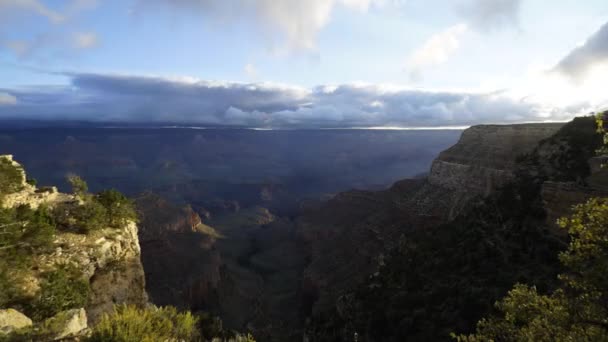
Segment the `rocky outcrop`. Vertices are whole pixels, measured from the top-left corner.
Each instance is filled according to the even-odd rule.
[[[64,341],[68,339],[80,340],[77,338],[85,336],[88,332],[87,312],[82,308],[79,309],[74,309],[61,312],[53,317],[46,320],[42,325],[42,326],[46,328],[50,340],[57,341]]]
[[[0,336],[3,334],[8,334],[16,330],[27,327],[32,326],[33,323],[32,320],[20,312],[16,310],[12,309],[2,309],[0,312]]]
[[[70,195],[58,192],[57,187],[52,187],[36,188],[36,186],[31,185],[26,182],[26,174],[20,164],[13,160],[13,155],[0,155],[0,158],[9,161],[21,174],[19,185],[20,191],[3,195],[2,206],[7,207],[15,207],[21,204],[27,204],[33,209],[38,208],[42,203],[50,204],[54,204],[62,202],[73,201],[74,197]]]
[[[474,126],[464,131],[458,143],[440,154],[437,159],[433,162],[428,179],[430,183],[453,190],[475,194],[486,195],[496,188],[512,179],[514,169],[517,157],[532,151],[540,141],[553,135],[564,125],[560,123],[544,123],[542,124],[500,125],[484,125]]]
[[[143,306],[147,303],[147,295],[145,289],[144,271],[140,260],[140,248],[138,236],[138,227],[134,222],[130,222],[123,227],[119,228],[105,228],[84,234],[80,234],[64,231],[57,231],[54,237],[52,252],[35,254],[32,264],[37,266],[26,271],[23,292],[33,298],[40,288],[40,280],[45,273],[54,270],[63,265],[69,265],[74,267],[89,281],[91,292],[86,308],[89,321],[93,323],[97,322],[102,313],[111,311],[114,304],[131,304]],[[3,207],[16,207],[20,205],[28,205],[34,209],[42,204],[51,208],[65,202],[78,202],[79,200],[73,195],[58,192],[53,188],[49,193],[25,182],[25,173],[23,173],[21,191],[6,195],[2,203]],[[0,156],[7,159],[12,160],[12,156]]]

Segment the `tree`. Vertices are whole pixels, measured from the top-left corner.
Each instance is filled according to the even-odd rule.
[[[503,300],[496,304],[497,309],[501,312],[502,316],[481,320],[478,324],[476,334],[468,336],[455,336],[458,341],[593,341],[608,340],[608,199],[591,199],[587,203],[576,206],[572,217],[560,219],[560,226],[568,230],[571,240],[568,249],[560,254],[559,258],[566,271],[559,276],[562,285],[550,295],[539,295],[535,288],[519,284],[514,287]]]
[[[102,191],[95,196],[95,200],[99,202],[107,211],[107,224],[112,227],[118,228],[123,226],[129,221],[137,221],[137,213],[131,200],[116,190],[112,189],[110,190]]]
[[[67,180],[70,185],[71,185],[73,193],[78,196],[83,197],[88,191],[88,186],[86,182],[80,177],[77,175],[73,174],[69,174],[68,176],[67,174]]]
[[[598,113],[596,117],[598,129],[598,133],[603,134],[603,139],[604,145],[597,152],[601,155],[608,155],[608,111],[604,111],[606,112]]]
[[[23,171],[20,167],[15,166],[12,161],[6,158],[0,158],[0,196],[16,192],[22,189]]]

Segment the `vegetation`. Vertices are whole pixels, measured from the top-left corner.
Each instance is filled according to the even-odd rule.
[[[608,340],[608,245],[605,240],[608,235],[608,199],[593,199],[577,207],[572,217],[560,220],[560,225],[568,231],[572,239],[567,250],[559,255],[560,260],[566,271],[560,275],[561,286],[549,295],[540,295],[535,287],[518,284],[509,293],[506,298],[496,304],[497,309],[503,314],[498,317],[481,320],[478,324],[476,334],[456,337],[458,341],[472,342],[477,341],[593,341]]]
[[[73,267],[63,266],[55,270],[44,275],[39,295],[34,302],[29,305],[29,310],[26,311],[30,317],[37,321],[51,317],[62,311],[84,307],[88,301],[90,290],[88,280],[84,279],[79,271]]]
[[[71,185],[72,189],[72,191],[75,195],[82,196],[86,195],[88,192],[88,186],[86,182],[81,178],[77,175],[73,174],[69,174],[68,176],[67,174],[67,180],[70,185]]]
[[[127,221],[137,221],[137,214],[133,202],[121,193],[113,189],[110,190],[102,191],[95,196],[95,200],[105,208],[107,217],[107,224],[111,227],[120,227],[127,223]]]
[[[22,174],[23,170],[21,168],[14,166],[12,162],[5,158],[0,158],[0,199],[4,195],[16,192],[22,189]]]
[[[137,214],[132,201],[116,190],[106,190],[94,195],[87,192],[88,187],[85,181],[75,175],[69,175],[68,180],[72,185],[74,193],[80,198],[83,203],[63,203],[55,208],[54,213],[58,226],[64,230],[85,233],[107,227],[118,228],[122,227],[129,221],[137,222]]]
[[[142,309],[125,305],[115,307],[115,313],[104,315],[101,320],[95,327],[91,336],[87,341],[94,342],[137,342],[174,341],[196,341],[200,340],[200,335],[197,327],[199,323],[198,318],[188,312],[180,313],[173,307],[166,307]]]
[[[81,204],[77,203],[63,203],[56,206],[53,212],[55,218],[58,226],[62,230],[75,232],[85,234],[108,226],[107,223],[108,219],[107,214],[107,210],[99,203],[91,198]]]
[[[603,146],[597,150],[597,153],[601,155],[608,155],[608,111],[604,111],[606,112],[598,113],[596,116],[598,131],[598,133],[603,135]]]

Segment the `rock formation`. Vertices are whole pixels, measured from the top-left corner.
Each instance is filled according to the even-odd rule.
[[[494,189],[512,180],[516,157],[532,152],[540,141],[549,137],[556,133],[564,125],[560,123],[549,123],[547,124],[495,125],[484,125],[474,126],[464,131],[458,143],[441,153],[433,162],[428,179],[429,183],[453,190],[475,194],[487,195]]]
[[[54,238],[52,253],[34,254],[33,268],[27,270],[24,292],[34,297],[40,288],[40,279],[43,274],[63,265],[71,265],[81,272],[83,277],[88,279],[91,291],[89,301],[85,307],[89,322],[95,323],[104,312],[108,312],[112,309],[113,305],[122,303],[140,305],[147,305],[147,295],[145,291],[144,271],[140,259],[140,250],[137,226],[133,221],[120,228],[106,228],[86,234],[80,234],[64,231],[57,231]],[[56,188],[41,189],[26,183],[26,175],[23,171],[20,191],[3,196],[2,206],[6,208],[12,208],[25,205],[35,208],[43,204],[51,208],[66,202],[76,202],[80,201],[74,195],[57,192]],[[21,170],[21,166],[9,156],[0,157],[11,162]]]

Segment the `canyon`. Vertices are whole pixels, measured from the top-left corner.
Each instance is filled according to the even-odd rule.
[[[113,132],[107,137],[88,132],[86,136],[52,132],[45,138],[55,142],[42,150],[35,150],[38,145],[22,144],[18,149],[37,177],[46,183],[69,171],[84,173],[94,186],[112,186],[132,194],[141,222],[117,235],[111,234],[75,242],[68,239],[51,258],[77,258],[89,270],[93,297],[86,311],[92,323],[114,303],[145,302],[210,313],[221,318],[225,328],[251,332],[260,341],[285,341],[305,338],[311,342],[346,338],[358,330],[370,342],[374,325],[363,319],[374,310],[369,298],[380,304],[394,294],[387,282],[408,272],[390,273],[403,253],[411,253],[411,243],[424,253],[435,250],[439,270],[451,249],[442,244],[460,237],[449,235],[479,224],[477,216],[503,212],[510,202],[536,208],[543,214],[522,210],[522,221],[502,223],[516,227],[528,219],[543,231],[539,246],[547,246],[547,251],[522,254],[531,271],[549,251],[559,250],[563,236],[554,222],[576,204],[594,196],[606,196],[606,170],[598,167],[593,153],[597,140],[592,119],[584,118],[568,123],[474,126],[461,132],[441,132],[428,143],[415,142],[426,151],[400,150],[399,145],[425,138],[422,133],[400,136],[395,133],[323,133],[325,141],[343,141],[336,161],[329,150],[319,163],[293,177],[295,170],[313,157],[307,155],[289,163],[268,145],[280,138],[266,137],[254,144],[259,150],[247,145],[252,133],[189,133],[178,143],[139,153],[142,146],[127,146],[130,152],[111,153],[131,137],[136,145],[152,144],[158,132]],[[8,205],[49,203],[75,200],[52,187],[42,192],[27,184],[24,190],[5,198]],[[503,287],[512,286],[513,276],[508,269],[500,286],[482,278],[490,298],[501,298]],[[490,308],[484,304],[460,321],[445,320],[455,329],[466,329]],[[524,272],[521,276],[540,285],[554,273],[552,259],[535,276]],[[407,331],[418,340],[448,337],[440,325],[423,332]],[[428,156],[431,150],[436,153],[426,161],[426,172],[418,166],[397,177],[398,169],[408,169],[418,155]],[[4,133],[3,140],[10,147],[27,140],[28,133]],[[237,166],[231,156],[241,147],[252,159]],[[384,162],[405,151],[405,156],[397,158],[405,163],[389,164],[389,172],[382,171]],[[374,148],[353,143],[363,135]],[[39,158],[40,153],[56,153],[58,160]],[[235,136],[245,139],[232,146],[223,146]],[[81,246],[97,246],[86,253],[100,259],[84,256]],[[409,278],[423,277],[429,270],[423,268]],[[318,153],[324,148],[320,144],[305,153]],[[84,154],[83,150],[98,149],[98,155]],[[377,176],[371,181],[361,179],[376,172]],[[447,143],[457,135],[461,136],[453,146]],[[249,167],[254,176],[244,179]],[[497,243],[511,239],[501,235]],[[320,171],[325,163],[330,166],[328,171]],[[514,196],[512,200],[502,201],[503,196]],[[362,161],[367,154],[374,156],[368,161]],[[103,152],[100,146],[113,147]],[[490,255],[488,267],[495,261]]]

